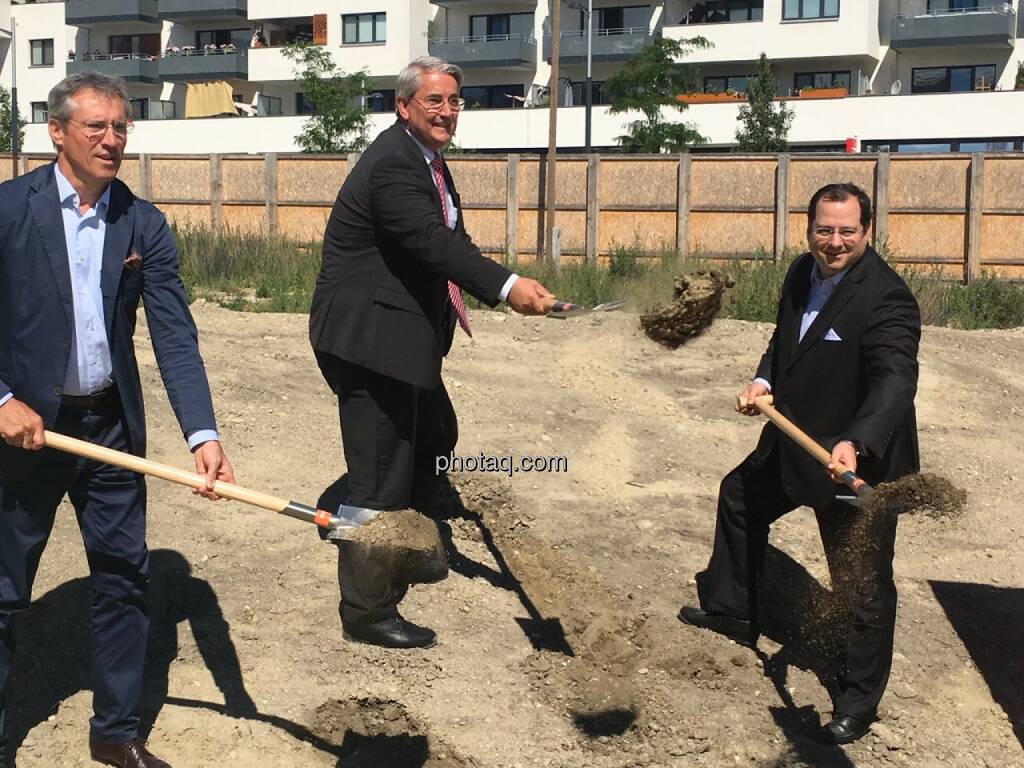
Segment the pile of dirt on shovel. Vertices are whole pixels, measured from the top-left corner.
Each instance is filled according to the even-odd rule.
[[[673,301],[668,305],[641,315],[641,325],[649,338],[673,350],[709,326],[721,307],[721,299],[725,289],[733,285],[732,279],[716,270],[681,275],[675,279]]]
[[[345,551],[348,556],[368,563],[372,562],[375,568],[383,569],[397,583],[432,583],[447,576],[447,561],[442,543],[435,523],[412,509],[383,512],[345,536],[348,543]]]
[[[931,473],[919,473],[905,476],[895,481],[878,485],[870,496],[867,507],[872,511],[890,514],[920,514],[936,519],[954,519],[961,515],[966,505],[966,492],[945,478]]]

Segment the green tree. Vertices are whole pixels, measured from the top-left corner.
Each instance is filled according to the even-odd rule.
[[[0,152],[11,152],[11,134],[12,108],[10,91],[0,85]],[[20,150],[24,145],[24,130],[26,122],[19,113],[18,120],[18,146]]]
[[[756,73],[747,83],[747,103],[741,106],[737,118],[740,124],[736,129],[737,150],[747,152],[785,152],[788,148],[787,137],[794,113],[782,102],[776,102],[777,82],[774,76],[771,64],[763,52],[757,64]]]
[[[304,151],[312,153],[343,153],[360,149],[367,144],[367,117],[370,111],[364,104],[369,87],[365,69],[348,75],[336,66],[329,51],[306,41],[299,40],[283,48],[283,54],[297,64],[296,72],[304,97],[313,106],[313,113],[295,139]]]
[[[631,122],[627,128],[627,133],[616,139],[629,152],[654,153],[683,151],[689,146],[707,141],[690,123],[670,121],[664,117],[663,108],[669,108],[682,113],[688,106],[678,100],[676,96],[695,89],[696,77],[692,68],[681,61],[690,51],[710,47],[710,43],[703,37],[675,40],[657,37],[624,64],[623,69],[606,81],[605,88],[611,99],[610,113],[617,114],[632,111],[643,112],[644,119]]]

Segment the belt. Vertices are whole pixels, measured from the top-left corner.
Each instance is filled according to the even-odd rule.
[[[63,395],[60,402],[61,408],[85,411],[100,411],[112,406],[116,400],[116,387],[112,386],[100,392],[84,395]]]

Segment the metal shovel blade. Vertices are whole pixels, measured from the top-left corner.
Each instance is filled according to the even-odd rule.
[[[616,310],[627,304],[629,300],[623,299],[599,304],[591,308],[586,307],[580,304],[575,304],[570,302],[556,301],[553,305],[547,316],[560,319],[563,319],[593,312],[602,312]]]

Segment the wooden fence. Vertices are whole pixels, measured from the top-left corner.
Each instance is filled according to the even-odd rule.
[[[826,182],[853,181],[872,194],[876,207],[874,235],[900,262],[937,265],[943,272],[970,280],[989,270],[1009,277],[1024,278],[1024,153],[928,155],[835,155],[813,154],[753,155],[570,155],[557,160],[557,222],[564,261],[602,262],[618,247],[636,248],[652,255],[669,251],[719,258],[752,258],[757,252],[775,256],[805,247],[806,205],[813,192]],[[303,241],[319,241],[341,182],[359,156],[271,155],[140,155],[126,157],[119,176],[139,195],[154,202],[175,222],[250,232],[272,232]],[[464,155],[447,159],[459,188],[469,233],[485,253],[512,261],[533,260],[543,248],[546,171],[542,156]],[[50,161],[50,156],[21,157],[22,173]],[[11,161],[0,156],[0,180],[11,177]]]

